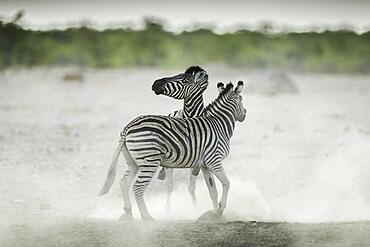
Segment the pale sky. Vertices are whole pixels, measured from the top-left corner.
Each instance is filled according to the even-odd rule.
[[[281,27],[288,26],[296,30],[304,30],[308,27],[335,27],[341,25],[351,25],[356,31],[370,30],[370,0],[313,0],[309,1],[299,0],[257,0],[253,1],[231,0],[227,1],[193,0],[184,1],[158,0],[109,0],[101,1],[67,0],[63,1],[49,0],[0,0],[0,18],[5,19],[10,18],[17,10],[24,9],[26,14],[24,20],[26,26],[36,29],[44,29],[52,26],[60,28],[78,23],[84,20],[89,20],[98,27],[106,27],[113,24],[126,23],[128,22],[137,27],[144,16],[153,16],[158,17],[166,21],[166,28],[174,31],[187,29],[196,23],[212,23],[216,30],[228,30],[236,26],[243,26],[256,27],[258,23],[268,20]]]

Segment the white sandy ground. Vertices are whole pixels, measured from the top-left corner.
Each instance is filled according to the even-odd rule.
[[[109,222],[102,227],[103,235],[116,227],[116,220],[123,211],[118,182],[114,184],[109,194],[103,197],[97,195],[102,184],[120,132],[124,125],[139,114],[166,114],[181,107],[181,102],[152,93],[151,85],[155,79],[179,72],[156,69],[126,70],[84,70],[84,82],[66,82],[61,79],[71,68],[47,69],[39,68],[30,70],[8,70],[0,73],[0,230],[3,234],[0,240],[13,239],[29,234],[36,238],[44,238],[49,225],[63,224],[59,227],[52,227],[52,236],[58,236],[58,229],[64,229],[65,233],[86,223],[86,239],[99,222]],[[231,144],[231,154],[224,162],[224,166],[231,179],[230,195],[225,216],[226,221],[240,220],[304,222],[355,221],[370,220],[370,76],[350,75],[331,75],[289,74],[299,91],[297,94],[262,95],[249,92],[247,87],[244,96],[247,113],[246,122],[237,124]],[[173,197],[173,208],[170,215],[164,214],[165,194],[164,182],[155,179],[146,194],[146,200],[150,211],[155,218],[165,220],[170,228],[184,220],[191,222],[212,206],[201,175],[197,183],[198,208],[193,207],[186,189],[188,174],[187,170],[175,171],[176,187]],[[264,73],[209,67],[210,83],[205,99],[208,103],[216,97],[216,85],[218,81],[248,81],[252,74]],[[118,179],[122,175],[125,164],[121,156]],[[139,214],[135,208],[135,218]],[[105,245],[98,241],[97,246]],[[157,228],[155,223],[149,227]]]

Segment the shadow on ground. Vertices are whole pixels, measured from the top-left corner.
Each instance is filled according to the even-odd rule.
[[[259,222],[255,223],[238,221],[217,223],[196,223],[188,221],[165,221],[145,222],[141,221],[125,222],[89,219],[87,220],[60,220],[64,223],[55,222],[51,223],[39,222],[30,225],[26,224],[13,225],[7,230],[1,246],[262,246],[266,247],[271,246],[366,246],[369,242],[370,222],[331,223],[319,224],[311,224],[276,222]]]

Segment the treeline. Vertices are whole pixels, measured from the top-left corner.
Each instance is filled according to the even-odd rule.
[[[236,67],[260,68],[269,67],[312,72],[337,72],[370,73],[370,32],[359,34],[348,30],[338,31],[295,33],[273,33],[266,31],[255,31],[241,30],[233,33],[217,34],[207,29],[202,29],[176,34],[164,30],[162,25],[148,20],[143,30],[121,29],[115,29],[99,31],[85,26],[63,30],[37,31],[28,30],[23,28],[15,22],[0,22],[0,68],[16,66],[74,65],[98,68],[149,66],[174,67],[185,66],[191,64],[200,64],[221,63]]]

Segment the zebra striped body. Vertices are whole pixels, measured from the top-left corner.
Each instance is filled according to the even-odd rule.
[[[119,145],[118,149],[122,147],[123,154],[128,162],[129,167],[126,173],[125,181],[123,190],[124,194],[125,212],[131,216],[131,203],[129,199],[128,189],[137,172],[138,174],[133,189],[141,215],[143,219],[150,219],[152,218],[148,212],[144,201],[143,194],[146,188],[153,176],[159,166],[175,168],[192,168],[202,166],[209,168],[212,172],[221,182],[223,186],[223,191],[220,206],[219,205],[221,214],[226,206],[227,195],[229,187],[229,181],[222,167],[221,162],[229,152],[229,143],[235,127],[235,121],[244,121],[245,117],[245,110],[243,106],[241,97],[239,94],[243,86],[240,82],[234,92],[231,82],[226,88],[218,97],[215,101],[206,108],[204,116],[190,119],[183,119],[164,116],[154,116],[150,115],[138,117],[128,124],[121,133],[122,140]],[[109,170],[106,182],[100,194],[105,194],[109,189],[113,182],[114,176],[117,162],[113,162]]]
[[[130,127],[126,129],[122,134],[126,140],[126,145],[128,150],[134,159],[149,163],[152,161],[160,161],[161,166],[171,168],[196,168],[208,163],[216,155],[224,158],[229,153],[229,142],[230,136],[234,128],[234,124],[226,124],[228,129],[224,130],[220,119],[213,117],[203,117],[182,119],[164,116],[150,116],[141,116],[131,122]]]

